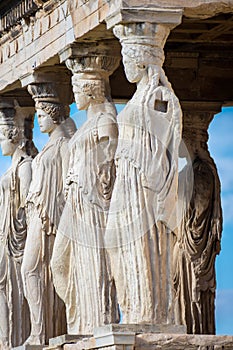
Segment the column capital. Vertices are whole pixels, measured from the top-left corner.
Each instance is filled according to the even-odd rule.
[[[2,117],[6,119],[14,116],[14,121],[12,118],[12,122],[20,127],[24,128],[26,123],[32,123],[31,130],[33,127],[33,123],[34,119],[35,109],[34,103],[30,95],[26,89],[16,89],[0,95],[0,110],[3,114],[2,113]]]
[[[185,142],[188,147],[197,150],[194,152],[202,152],[203,147],[207,149],[207,142],[209,137],[208,133],[208,129],[210,124],[213,119],[215,114],[219,113],[221,110],[221,103],[217,102],[211,103],[213,102],[206,102],[198,101],[200,102],[188,101],[182,101],[181,105],[183,113],[183,130],[182,135]]]
[[[47,66],[35,70],[31,73],[21,77],[21,83],[23,87],[27,86],[29,92],[34,100],[37,101],[39,100],[44,102],[59,103],[66,105],[70,105],[73,101],[73,97],[71,85],[71,75],[68,69],[64,66]]]
[[[143,61],[147,64],[156,64],[162,66],[165,58],[163,49],[166,42],[168,36],[170,32],[169,27],[160,24],[145,22],[147,23],[129,23],[116,25],[113,30],[115,36],[119,39],[122,46],[122,53],[129,57],[133,58],[137,56],[137,61],[140,55],[140,61],[143,62]]]
[[[171,30],[172,29],[181,23],[183,12],[183,10],[179,8],[167,8],[167,9],[159,7],[152,6],[146,7],[135,5],[135,6],[124,4],[125,3],[120,1],[111,6],[111,5],[106,19],[107,27],[108,29],[118,24],[135,23],[140,23],[147,22],[165,25]]]
[[[33,137],[34,117],[35,112],[35,108],[34,103],[30,95],[26,89],[16,89],[18,90],[13,90],[1,95],[0,96],[0,124],[8,127],[9,128],[16,128],[18,131],[18,135],[21,139],[25,141],[27,145],[27,152],[32,156],[36,155],[37,151],[32,141]]]
[[[60,52],[60,57],[61,61],[65,63],[69,70],[71,70],[73,75],[72,82],[73,86],[79,81],[83,82],[86,80],[91,87],[97,83],[104,86],[105,94],[109,101],[111,100],[111,97],[109,81],[109,76],[116,70],[119,65],[121,56],[120,55],[120,48],[118,43],[118,49],[115,43],[114,44],[102,42],[102,43],[94,42],[96,43],[91,42],[89,43],[77,43],[67,46],[64,50]]]
[[[119,44],[113,41],[108,40],[106,44],[103,40],[103,42],[77,43],[69,45],[64,49],[60,53],[60,61],[65,62],[67,67],[71,70],[73,74],[78,73],[100,74],[101,75],[110,76],[113,72],[119,65],[121,56],[120,55],[120,48]]]
[[[95,56],[99,55],[109,57],[114,57],[119,60],[121,59],[120,50],[121,48],[119,44],[116,40],[103,40],[101,41],[79,42],[75,42],[66,46],[66,47],[59,52],[60,60],[61,63],[66,61],[67,59],[85,56]]]

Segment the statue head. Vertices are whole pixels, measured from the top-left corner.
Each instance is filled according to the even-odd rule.
[[[163,48],[167,37],[169,33],[169,29],[166,27],[161,25],[150,23],[130,23],[123,25],[117,25],[114,29],[114,34],[119,38],[122,45],[122,53],[125,72],[128,80],[133,83],[140,81],[149,66],[157,66],[162,67],[164,60],[164,53]]]
[[[12,156],[16,149],[19,148],[25,151],[27,155],[36,156],[37,151],[32,141],[32,130],[34,126],[34,114],[31,109],[26,107],[24,108],[19,106],[16,100],[8,101],[7,102],[3,100],[4,101],[0,101],[0,141],[3,155],[10,155]]]
[[[70,112],[69,103],[70,99],[69,98],[69,94],[63,98],[62,97],[62,93],[55,83],[46,82],[44,83],[33,83],[28,86],[28,91],[32,96],[35,102],[35,106],[37,113],[39,121],[40,126],[40,116],[44,121],[46,118],[46,123],[50,122],[50,127],[47,129],[48,124],[45,129],[43,126],[40,131],[49,133],[52,127],[54,128],[56,127],[69,117],[69,110]],[[61,88],[65,89],[64,87],[61,83]]]
[[[72,80],[73,90],[75,97],[76,102],[79,109],[87,109],[90,104],[102,104],[106,99],[111,102],[111,97],[109,81],[109,77],[117,67],[119,64],[119,57],[115,56],[109,52],[104,55],[93,53],[90,52],[88,56],[79,56],[73,59],[67,59],[66,62],[67,67],[72,71],[73,75]]]
[[[91,76],[84,74],[75,74],[72,78],[73,89],[76,103],[79,110],[84,110],[88,109],[89,106],[93,104],[99,104],[103,103],[106,99],[105,92],[105,84],[104,80],[98,77]]]
[[[60,103],[43,101],[44,100],[38,100],[35,105],[36,109],[36,111],[41,110],[45,113],[49,115],[55,124],[59,124],[69,117],[69,106],[64,105]]]

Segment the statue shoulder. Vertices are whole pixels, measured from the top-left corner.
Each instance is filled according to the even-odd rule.
[[[104,137],[117,138],[118,134],[118,128],[116,120],[116,118],[113,114],[109,113],[107,114],[101,114],[98,119],[97,124],[98,133],[99,139],[103,138]]]

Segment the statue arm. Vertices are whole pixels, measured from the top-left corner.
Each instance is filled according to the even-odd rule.
[[[21,207],[24,207],[25,205],[26,198],[28,193],[31,181],[32,176],[31,161],[24,161],[23,163],[19,165],[18,171],[19,185],[20,195],[20,199]]]
[[[107,138],[115,140],[116,140],[118,136],[118,132],[117,123],[112,120],[112,118],[107,117],[109,116],[104,116],[99,120],[98,127],[98,134],[100,142],[102,140],[100,139]]]
[[[117,123],[111,118],[107,115],[99,119],[98,126],[98,139],[100,146],[102,146],[104,153],[105,153],[106,161],[111,161],[114,157],[115,151],[117,146],[118,132]]]
[[[98,189],[101,196],[107,200],[109,200],[111,196],[112,188],[114,183],[115,177],[115,170],[114,157],[117,145],[118,132],[117,125],[113,118],[106,115],[99,120],[98,127],[98,147],[99,145],[98,156],[99,160],[98,161]]]
[[[66,141],[62,143],[61,148],[62,167],[62,171],[63,187],[65,187],[66,181],[67,176],[69,167],[70,153],[67,140]]]

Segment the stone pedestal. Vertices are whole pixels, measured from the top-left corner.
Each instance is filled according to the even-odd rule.
[[[108,325],[103,327],[99,327],[94,330],[94,336],[96,344],[96,348],[104,348],[106,347],[113,350],[114,349],[121,350],[125,349],[129,350],[133,350],[135,342],[135,334],[134,327],[130,327],[132,325],[129,325],[129,327],[123,325],[115,325],[111,324],[113,325]]]
[[[114,350],[134,350],[136,342],[137,335],[150,334],[159,334],[163,333],[176,334],[184,334],[187,329],[183,326],[169,325],[155,324],[157,325],[147,324],[111,324],[105,326],[94,329],[94,336],[89,338],[84,336],[76,335],[64,335],[50,340],[48,349],[54,349],[59,350],[63,348],[67,350],[99,349]],[[76,340],[81,337],[83,339]]]
[[[143,325],[119,325],[115,324],[97,328],[94,331],[94,336],[89,338],[83,338],[72,344],[63,344],[63,346],[53,346],[46,349],[54,349],[58,350],[62,349],[67,350],[89,350],[93,349],[104,350],[175,350],[218,350],[222,349],[227,350],[233,349],[233,336],[198,335],[190,335],[184,333],[185,329],[183,326],[159,325],[151,325],[147,324]],[[71,338],[66,338],[68,343]],[[54,339],[53,342],[55,344]]]

